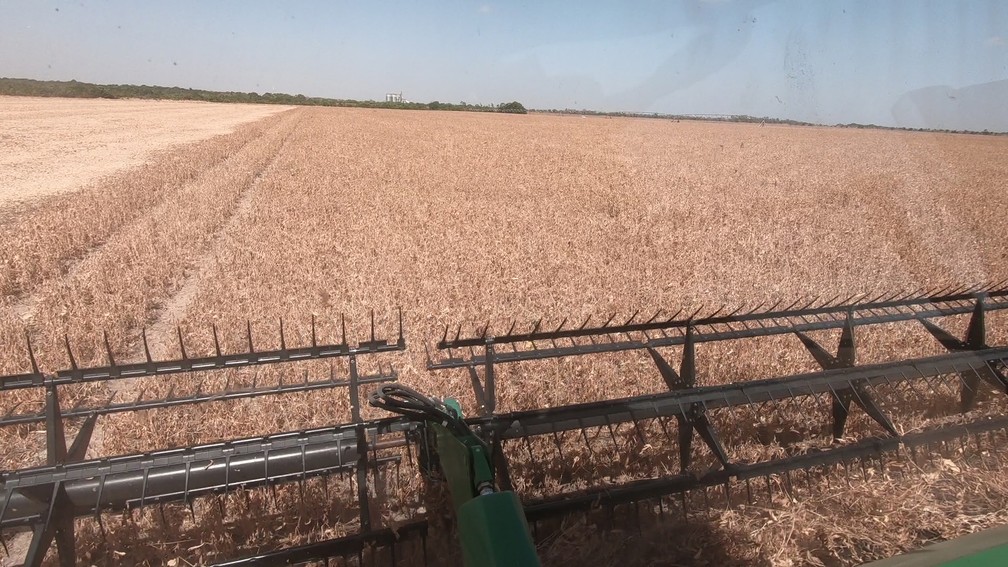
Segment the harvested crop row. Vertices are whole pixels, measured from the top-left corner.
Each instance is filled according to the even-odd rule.
[[[277,118],[262,123],[245,125],[232,134],[219,136],[196,144],[160,152],[145,164],[101,179],[79,191],[45,198],[35,202],[9,206],[0,211],[0,239],[9,245],[0,248],[0,293],[5,304],[13,303],[19,295],[31,293],[42,282],[65,271],[69,265],[87,251],[103,242],[124,226],[204,174],[206,170],[225,161],[244,146],[262,135]]]
[[[37,292],[40,298],[32,328],[37,357],[44,368],[58,368],[69,364],[62,343],[64,333],[69,332],[78,362],[84,365],[100,364],[104,359],[103,330],[108,330],[110,343],[115,353],[122,355],[128,351],[140,329],[151,320],[158,307],[178,289],[197,260],[206,251],[216,232],[232,214],[257,177],[277,155],[299,118],[297,113],[288,113],[279,118],[265,133],[242,146],[234,156],[206,170],[196,179],[184,185],[168,199],[153,207],[114,236],[66,276],[48,281]],[[98,395],[103,385],[83,388],[61,390],[65,405],[75,403],[80,397]],[[25,402],[20,390],[3,397],[7,408]],[[20,405],[22,411],[32,409],[32,405]]]

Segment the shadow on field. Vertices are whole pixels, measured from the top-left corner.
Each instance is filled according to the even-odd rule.
[[[688,522],[667,520],[639,527],[635,526],[603,530],[582,521],[573,526],[567,526],[540,543],[539,552],[545,566],[577,565],[582,566],[604,566],[617,565],[621,567],[666,566],[768,566],[772,564],[762,547],[746,531],[720,525],[714,513],[711,518],[691,518]]]

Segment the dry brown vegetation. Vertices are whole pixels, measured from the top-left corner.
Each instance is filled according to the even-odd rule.
[[[156,355],[175,356],[169,332],[179,322],[191,353],[211,351],[210,324],[218,326],[225,351],[241,349],[246,319],[268,343],[281,316],[287,324],[288,344],[307,343],[311,314],[318,315],[322,340],[335,340],[340,312],[363,334],[367,310],[375,307],[379,328],[392,329],[395,306],[403,306],[410,352],[393,359],[404,382],[435,395],[457,395],[469,409],[474,403],[465,373],[425,371],[422,344],[439,338],[443,324],[459,322],[505,331],[511,320],[560,319],[717,304],[754,305],[765,301],[998,280],[1008,277],[1008,244],[1004,238],[1008,140],[997,137],[647,120],[335,109],[294,109],[240,128],[235,133],[158,155],[142,166],[70,195],[43,198],[12,214],[0,214],[0,293],[0,372],[25,371],[24,330],[30,332],[45,370],[63,368],[62,334],[69,333],[81,364],[101,362],[101,329],[105,329],[119,358],[136,357],[139,329],[153,326]],[[575,525],[563,529],[541,551],[557,565],[576,553],[604,565],[618,558],[633,564],[671,564],[848,565],[1004,521],[1008,490],[996,469],[1000,440],[983,454],[880,470],[863,482],[812,483],[794,499],[777,496],[756,506],[715,507],[686,530],[649,526],[631,537],[600,535]],[[82,543],[95,561],[154,562],[179,555],[193,562],[235,553],[236,544],[270,546],[336,532],[332,503],[304,510],[281,494],[281,503],[258,497],[229,499],[230,512],[245,519],[222,521],[215,506],[198,507],[195,524],[179,511],[169,529],[153,512],[109,528],[109,546],[84,521]],[[116,454],[348,421],[346,394],[338,391],[104,417],[92,456]],[[646,356],[620,354],[502,368],[497,392],[502,411],[660,391],[663,382]],[[812,370],[814,364],[792,336],[700,347],[699,378],[714,383]],[[908,324],[861,333],[862,362],[941,352],[920,329]],[[39,463],[42,438],[36,430],[0,431],[5,467]],[[132,382],[116,396],[162,395],[170,388],[164,378]],[[524,463],[544,480],[519,486],[530,493],[564,489],[549,484],[552,462]],[[259,383],[326,366],[260,369]],[[989,343],[1004,344],[1008,325],[994,317]],[[756,427],[740,418],[724,435],[742,438]],[[678,466],[672,460],[649,456],[640,471]],[[765,455],[782,449],[777,441],[742,449]],[[852,415],[852,436],[872,430],[866,419]],[[822,433],[798,414],[786,427]],[[16,404],[40,401],[5,394],[0,412]],[[103,397],[108,391],[80,389],[74,399]],[[230,373],[211,380],[251,380],[251,373]],[[197,385],[188,379],[175,381],[176,395]],[[893,407],[908,429],[922,424]],[[992,399],[984,411],[1003,412],[1003,404]]]

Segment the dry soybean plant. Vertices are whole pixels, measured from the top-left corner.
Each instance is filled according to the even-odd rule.
[[[741,309],[818,297],[870,296],[1008,278],[1004,216],[1005,140],[999,137],[633,119],[608,119],[318,108],[292,110],[240,128],[234,133],[158,155],[147,164],[69,194],[41,199],[16,215],[2,216],[0,369],[9,374],[26,370],[26,332],[44,371],[66,367],[66,335],[79,365],[105,364],[107,347],[118,361],[143,359],[142,329],[156,357],[176,358],[179,338],[191,357],[242,351],[249,328],[263,349],[279,348],[276,330],[283,319],[286,347],[340,341],[342,313],[352,336],[365,336],[372,307],[377,329],[395,329],[399,305],[411,349],[387,356],[400,381],[433,395],[459,397],[467,413],[479,407],[466,372],[428,372],[424,343],[431,347],[450,322],[502,333],[515,321],[525,328],[544,316],[549,324],[660,309],[670,313],[723,305]],[[696,501],[689,525],[658,521],[658,511],[600,536],[588,522],[571,520],[540,546],[546,562],[610,563],[616,556],[630,564],[854,564],[1001,522],[1006,496],[999,468],[1002,439],[978,449],[935,448],[934,453],[861,471],[816,475],[753,504]],[[326,487],[310,485],[308,508],[294,487],[260,490],[196,505],[108,518],[102,534],[93,520],[78,520],[79,554],[97,563],[206,562],[338,535],[346,518]],[[102,416],[89,455],[92,459],[349,422],[351,405],[341,391],[223,401]],[[519,411],[661,391],[664,381],[646,352],[524,363],[501,369],[497,383],[498,411]],[[341,361],[222,372],[208,379],[186,375],[136,378],[110,390],[99,384],[67,389],[65,405],[161,398],[226,387],[278,385],[308,374],[349,371]],[[711,385],[812,371],[817,367],[795,336],[698,345],[697,377]],[[915,322],[863,330],[859,362],[877,363],[944,352]],[[741,439],[764,427],[766,443],[739,444],[734,451],[754,459],[779,455],[789,433],[735,414],[723,424],[726,439]],[[12,469],[43,462],[46,442],[38,426],[3,429],[3,466]],[[578,481],[546,444],[529,449],[545,456],[526,465],[538,482],[524,486],[532,494],[569,491]],[[41,396],[4,391],[0,412],[42,409]],[[1003,345],[1008,331],[1002,315],[990,315],[987,343]],[[660,474],[670,463],[659,455],[639,459],[637,474]],[[850,436],[865,436],[873,423],[852,415]],[[422,493],[421,477],[405,475],[403,493]],[[967,317],[936,320],[961,336]],[[836,341],[836,332],[812,334],[825,345]],[[603,466],[583,452],[585,470]]]

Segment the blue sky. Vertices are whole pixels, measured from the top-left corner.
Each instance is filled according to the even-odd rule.
[[[220,90],[297,93],[336,98],[383,99],[385,92],[402,91],[407,100],[491,103],[518,100],[533,108],[570,108],[677,113],[751,114],[827,123],[859,122],[918,127],[961,127],[947,122],[966,121],[964,104],[983,107],[982,118],[994,129],[1008,129],[1008,118],[997,94],[1008,94],[1008,2],[997,0],[969,2],[713,1],[600,3],[594,2],[398,2],[237,2],[53,2],[0,0],[0,76],[112,83],[151,84]]]

